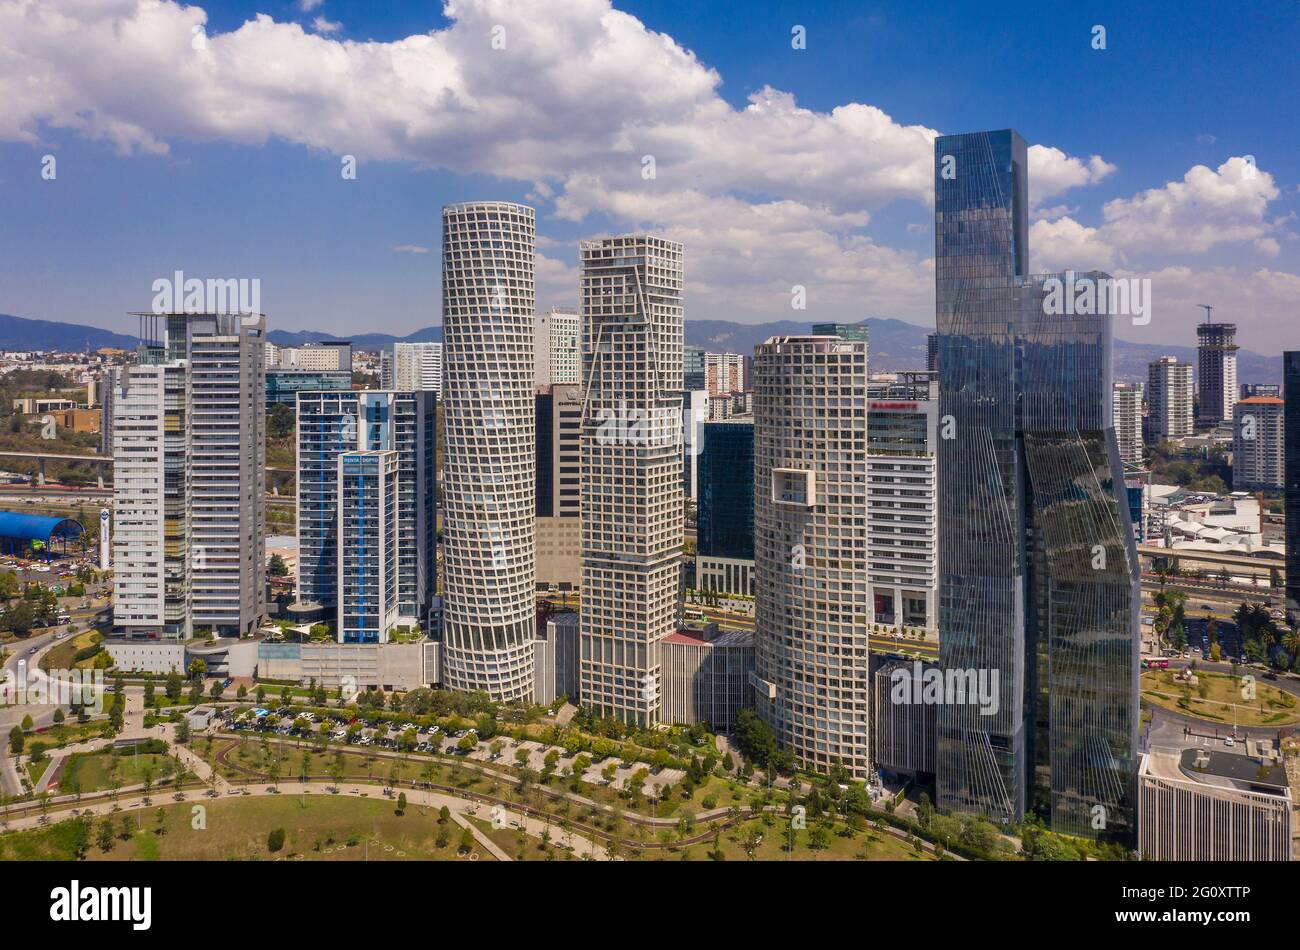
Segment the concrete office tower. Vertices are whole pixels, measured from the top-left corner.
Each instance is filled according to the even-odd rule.
[[[1174,357],[1164,357],[1148,365],[1148,383],[1146,391],[1147,411],[1147,439],[1153,443],[1184,438],[1194,433],[1193,373],[1191,364],[1180,362]]]
[[[754,416],[756,659],[755,679],[757,712],[771,725],[779,742],[807,767],[825,771],[838,762],[859,779],[870,772],[870,680],[868,663],[871,610],[868,563],[868,489],[864,474],[868,437],[867,343],[831,337],[773,337],[755,349],[754,365]]]
[[[399,528],[398,452],[391,450],[348,451],[340,454],[338,468],[338,500],[340,509],[336,570],[339,594],[336,620],[340,643],[384,643],[399,620],[398,558]]]
[[[576,310],[564,308],[554,308],[546,313],[537,315],[535,319],[534,357],[535,361],[535,385],[540,388],[556,384],[577,384],[581,383],[580,319]]]
[[[650,727],[661,721],[662,640],[675,631],[682,541],[682,304],[683,250],[680,244],[651,236],[635,235],[580,242],[585,400],[582,440],[582,599],[580,658],[580,694],[583,703],[629,723]]]
[[[423,342],[419,343],[395,343],[389,348],[381,352],[381,389],[401,392],[432,391],[441,397],[443,376],[443,344],[438,342]]]
[[[114,500],[115,528],[113,533],[114,635],[118,637],[155,640],[187,640],[193,632],[190,620],[189,461],[185,397],[187,372],[182,363],[158,364],[144,362],[122,368],[111,396],[113,415]]]
[[[397,587],[399,623],[433,629],[436,583],[435,530],[435,418],[436,396],[433,392],[327,391],[298,393],[297,448],[298,601],[291,609],[302,622],[335,622],[335,638],[345,643],[345,631],[338,626],[339,590],[338,557],[344,522],[356,516],[339,494],[340,460],[345,453],[394,451],[398,454]]]
[[[1143,390],[1140,385],[1115,383],[1112,390],[1113,418],[1117,444],[1122,462],[1131,465],[1140,465],[1143,460],[1142,416]]]
[[[705,353],[705,388],[710,396],[715,396],[738,392],[746,390],[744,358],[741,354],[731,353]]]
[[[938,525],[936,439],[937,401],[931,393],[932,376],[928,373],[902,373],[890,381],[871,380],[868,387],[868,557],[873,605],[873,622],[934,633],[937,629]]]
[[[167,351],[188,361],[187,400],[190,473],[191,609],[194,628],[209,628],[218,636],[239,636],[254,633],[265,618],[265,382],[264,349],[267,319],[259,314],[189,314],[168,316]]]
[[[1233,408],[1238,397],[1237,368],[1237,346],[1234,341],[1236,328],[1234,324],[1205,322],[1197,326],[1198,349],[1198,383],[1197,428],[1210,429],[1230,421],[1233,416]]]
[[[581,474],[582,388],[577,384],[557,384],[537,390],[536,398],[536,512],[537,580],[538,590],[554,588],[564,592],[578,588],[581,582]]]
[[[535,635],[535,473],[534,328],[535,211],[530,207],[506,202],[476,202],[443,208],[444,446],[443,465],[444,512],[443,559],[444,619],[443,682],[449,689],[486,691],[496,701],[527,699],[534,694],[533,642]]]
[[[1267,396],[1255,396],[1238,401],[1234,407],[1232,453],[1232,478],[1234,490],[1275,489],[1284,487],[1285,402],[1280,398]]]
[[[1138,565],[1123,477],[1112,424],[1111,315],[1065,305],[1063,294],[1105,290],[1104,273],[1028,276],[1027,149],[1019,134],[1006,130],[938,137],[935,144],[936,300],[939,341],[940,661],[945,677],[985,677],[993,703],[954,693],[938,709],[937,789],[939,806],[1013,823],[1033,808],[1057,831],[1086,837],[1132,835],[1137,761]]]
[[[1289,620],[1293,625],[1300,616],[1300,351],[1287,351],[1283,353],[1284,431],[1284,509],[1286,564],[1286,609]]]

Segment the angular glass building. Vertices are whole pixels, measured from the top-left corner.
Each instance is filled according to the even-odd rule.
[[[1094,272],[1073,277],[1095,289],[1091,307],[1055,283],[1061,276],[1027,274],[1027,159],[1025,142],[1012,130],[941,136],[935,146],[936,295],[939,375],[940,658],[947,680],[996,673],[996,703],[980,705],[950,693],[938,710],[937,791],[940,805],[1002,821],[1016,821],[1032,809],[1060,832],[1091,837],[1132,834],[1137,757],[1138,579],[1136,555],[1112,420],[1110,315],[1104,312],[1108,277]]]

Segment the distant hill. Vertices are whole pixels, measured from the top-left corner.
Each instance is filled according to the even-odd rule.
[[[0,313],[0,349],[82,351],[106,346],[133,349],[139,341],[134,337],[89,326],[29,319]],[[792,321],[746,324],[720,320],[686,320],[685,342],[714,351],[730,351],[752,356],[753,348],[772,336],[808,334],[812,324]],[[887,371],[924,368],[925,359],[925,338],[929,328],[892,318],[882,317],[859,321],[868,327],[872,371]],[[362,333],[342,337],[324,332],[271,330],[268,341],[285,346],[345,339],[361,350],[378,350],[397,342],[426,342],[442,340],[442,327],[429,326],[404,336],[379,333]],[[1146,380],[1148,364],[1162,356],[1171,356],[1195,364],[1195,346],[1139,344],[1117,339],[1114,346],[1114,373],[1117,380]],[[1281,356],[1267,356],[1243,349],[1238,352],[1238,379],[1243,382],[1282,382]]]
[[[25,318],[7,314],[0,314],[0,349],[6,350],[78,352],[106,347],[122,348],[134,350],[139,338],[90,326]]]

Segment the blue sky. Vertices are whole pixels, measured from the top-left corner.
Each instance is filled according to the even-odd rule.
[[[928,166],[932,133],[1013,126],[1033,145],[1031,180],[1040,186],[1030,250],[1036,269],[1097,266],[1154,281],[1153,325],[1119,330],[1123,338],[1191,343],[1198,302],[1239,323],[1241,343],[1264,353],[1299,346],[1300,244],[1297,240],[1300,5],[1126,4],[618,3],[601,0],[458,0],[446,15],[429,2],[213,2],[187,7],[151,0],[17,0],[0,17],[0,218],[0,312],[130,329],[125,311],[149,306],[151,281],[179,269],[198,277],[257,277],[273,328],[405,333],[440,321],[437,250],[441,204],[486,197],[527,201],[539,209],[538,305],[571,304],[576,296],[575,240],[595,234],[654,228],[686,243],[687,317],[744,320],[897,317],[924,324],[933,320]],[[792,285],[808,287],[809,311],[790,312]],[[360,158],[356,181],[339,176],[343,154]],[[807,49],[791,49],[793,25],[806,27]],[[57,178],[41,179],[42,156],[56,157]],[[642,178],[642,154],[655,155],[657,178]],[[1093,25],[1106,27],[1106,49],[1092,49]],[[494,27],[504,29],[505,49],[491,47]]]

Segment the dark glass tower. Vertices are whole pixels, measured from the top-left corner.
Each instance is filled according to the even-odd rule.
[[[1286,562],[1286,610],[1289,622],[1294,625],[1300,617],[1300,351],[1287,351],[1283,354],[1284,400],[1284,473],[1285,499],[1284,505]]]
[[[1033,809],[1059,831],[1088,837],[1126,835],[1133,829],[1138,717],[1137,562],[1111,414],[1111,316],[1047,305],[1050,275],[1027,275],[1027,164],[1025,143],[1014,130],[939,137],[935,148],[936,288],[939,384],[939,617],[941,665],[949,675],[997,677],[996,708],[948,696],[938,713],[938,796],[942,806],[1014,822]],[[1096,272],[1076,276],[1076,280],[1105,280]]]
[[[703,425],[703,449],[700,462],[698,512],[698,551],[699,555],[753,560],[754,556],[754,423],[750,420],[709,422]]]

